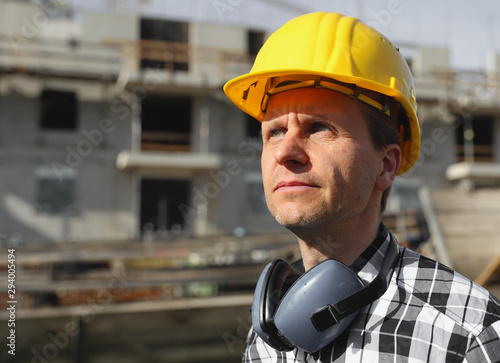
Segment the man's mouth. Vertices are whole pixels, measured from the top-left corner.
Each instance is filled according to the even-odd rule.
[[[285,181],[283,182],[279,182],[274,189],[274,191],[304,191],[309,190],[315,188],[319,187],[318,186],[311,184],[298,181]]]

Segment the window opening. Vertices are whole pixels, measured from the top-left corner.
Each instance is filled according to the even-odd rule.
[[[140,28],[141,36],[141,69],[148,68],[162,69],[172,71],[188,71],[189,56],[188,37],[189,24],[184,22],[179,22],[156,19],[147,19],[145,18],[141,20]]]
[[[252,59],[255,59],[259,51],[264,43],[264,32],[260,31],[253,30],[249,30],[247,38],[248,42],[248,52]]]
[[[458,127],[456,127],[457,153],[457,159],[459,162],[464,161],[467,159],[479,162],[494,162],[494,142],[493,121],[492,117],[486,116],[477,116],[468,114],[458,116]]]
[[[52,214],[61,214],[73,211],[75,207],[76,195],[76,171],[69,169],[60,175],[56,175],[52,168],[48,167],[40,167],[35,171],[36,187],[36,208],[38,212]]]
[[[175,179],[157,179],[143,178],[141,182],[141,201],[140,218],[141,234],[144,239],[159,239],[166,238],[182,234],[187,229],[187,221],[185,221],[179,206],[182,204],[189,205],[190,188],[191,184],[189,180]]]
[[[190,151],[191,135],[191,123],[192,101],[190,97],[168,97],[148,96],[142,101],[141,114],[141,150],[169,151]]]
[[[77,100],[75,92],[69,92],[46,89],[42,91],[40,98],[40,126],[43,129],[58,130],[75,130],[77,126]]]

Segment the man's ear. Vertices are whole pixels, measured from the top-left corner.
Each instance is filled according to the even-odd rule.
[[[401,150],[398,144],[389,144],[382,152],[382,167],[379,174],[377,178],[376,185],[377,189],[383,191],[390,187],[396,176],[400,166],[401,162]]]

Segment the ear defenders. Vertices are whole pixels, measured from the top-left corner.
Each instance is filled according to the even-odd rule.
[[[254,330],[269,346],[281,351],[290,351],[297,347],[311,353],[318,351],[336,339],[351,323],[362,308],[376,300],[387,290],[389,275],[398,256],[399,247],[397,241],[392,237],[379,273],[371,283],[365,285],[355,272],[341,262],[331,259],[325,260],[312,268],[302,275],[286,262],[281,260],[275,260],[265,267],[258,280],[253,300],[251,316]]]

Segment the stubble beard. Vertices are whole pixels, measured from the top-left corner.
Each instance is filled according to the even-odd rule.
[[[288,229],[298,237],[304,240],[308,240],[312,241],[322,236],[330,230],[335,224],[340,222],[343,212],[343,208],[339,206],[336,210],[331,211],[324,207],[320,208],[313,213],[304,214],[303,216],[293,218],[294,220],[287,215],[280,215],[280,213],[275,210],[271,210],[271,213],[275,220],[282,226]]]

